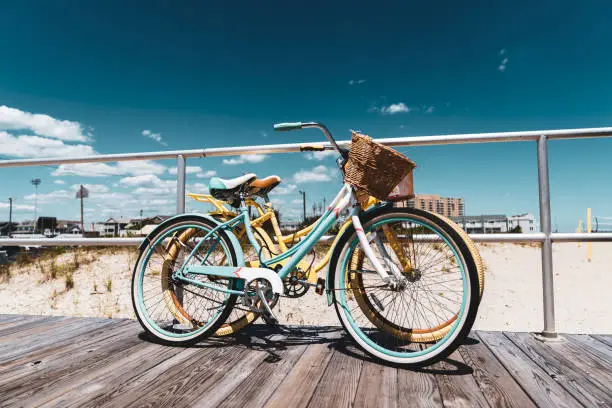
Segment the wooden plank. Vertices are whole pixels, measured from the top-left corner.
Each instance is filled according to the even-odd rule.
[[[228,367],[226,372],[217,371],[205,381],[197,385],[198,394],[197,395],[199,404],[194,403],[195,406],[203,406],[216,407],[228,398],[231,393],[235,392],[239,392],[240,386],[248,377],[258,375],[256,370],[269,355],[267,352],[259,350],[250,350],[244,355],[237,355],[241,360]],[[239,351],[244,348],[238,347]],[[236,347],[233,347],[235,353]]]
[[[551,344],[552,348],[567,359],[571,365],[575,365],[588,377],[590,381],[596,384],[602,389],[612,396],[612,348],[587,335],[562,335],[567,341],[561,343]]]
[[[4,363],[26,355],[35,351],[50,347],[55,344],[74,339],[82,334],[95,329],[112,323],[112,320],[90,320],[76,320],[61,326],[55,327],[52,332],[48,332],[44,335],[33,336],[30,338],[24,338],[13,342],[7,346],[0,347],[0,362]]]
[[[363,365],[354,401],[354,407],[363,407],[374,408],[378,407],[393,408],[403,406],[398,404],[398,368],[380,364],[371,360],[366,360]]]
[[[536,339],[529,333],[504,333],[510,340],[528,355],[537,364],[577,399],[591,407],[608,406],[608,402],[612,402],[607,392],[589,378],[588,374],[583,370],[581,365],[573,357],[571,351],[564,343],[550,342],[543,342]]]
[[[499,332],[488,332],[480,331],[476,334],[488,347],[506,369],[528,394],[538,407],[564,408],[571,407],[583,407],[581,403],[555,381],[526,354]]]
[[[472,374],[472,370],[466,365],[458,351],[455,351],[447,358],[425,369],[426,371],[433,370],[438,384],[439,390],[442,400],[444,406],[461,407],[488,407],[487,401],[485,400],[481,391]]]
[[[435,376],[422,370],[398,369],[398,406],[403,407],[408,406],[418,408],[432,408],[443,407],[442,399],[440,393],[437,381]]]
[[[33,318],[35,316],[14,315],[0,315],[0,328],[14,323],[15,322],[26,320],[30,318]]]
[[[98,407],[106,407],[129,406],[136,404],[142,406],[146,404],[158,407],[167,406],[176,407],[193,405],[185,403],[184,399],[195,398],[200,398],[200,390],[210,384],[210,378],[222,370],[227,369],[226,365],[241,359],[247,350],[236,350],[232,348],[223,349],[217,348],[202,348],[198,346],[193,346],[167,359],[150,369],[130,378],[124,376],[114,379],[106,385],[106,390],[102,390],[96,396],[92,398],[89,404]],[[207,406],[216,406],[211,404]],[[226,370],[223,374],[227,374]]]
[[[612,347],[612,335],[592,335],[590,336],[605,344],[611,347]]]
[[[583,334],[571,334],[573,335],[564,334],[563,336],[579,346],[580,347],[586,347],[586,350],[601,358],[606,364],[612,364],[612,345],[609,345],[604,342],[602,342],[591,335]]]
[[[30,319],[26,319],[15,322],[16,324],[8,325],[0,329],[0,344],[6,342],[9,336],[20,333],[19,332],[55,323],[56,322],[67,321],[69,318],[58,316],[42,316],[38,317],[34,317]]]
[[[126,336],[117,341],[110,340],[104,344],[102,348],[86,355],[78,354],[71,355],[66,358],[58,365],[41,366],[31,366],[32,374],[28,376],[11,381],[10,375],[3,376],[3,381],[9,379],[8,383],[3,383],[0,387],[0,392],[7,401],[16,401],[54,390],[59,390],[63,387],[69,387],[73,384],[84,381],[88,373],[102,367],[106,367],[113,362],[121,361],[122,358],[127,358],[143,349],[151,352],[155,351],[156,347],[151,347],[135,336]],[[25,404],[31,406],[36,404]]]
[[[308,346],[304,353],[274,393],[274,398],[271,398],[265,406],[269,408],[283,408],[287,407],[298,408],[303,408],[307,406],[312,396],[316,390],[320,380],[333,354],[333,349],[327,343],[316,343]]]
[[[47,347],[36,349],[30,353],[20,354],[15,358],[0,364],[0,386],[8,381],[14,381],[18,378],[32,374],[32,366],[36,366],[37,371],[43,367],[49,368],[64,365],[67,358],[76,358],[80,356],[84,357],[101,348],[107,340],[118,341],[122,341],[121,337],[129,334],[134,336],[133,326],[126,322],[117,321],[119,322],[111,322],[107,325],[90,330],[75,338],[68,339],[63,342],[54,343]]]
[[[20,397],[20,404],[27,406],[40,406],[44,404],[50,404],[56,406],[63,406],[52,401],[61,400],[63,395],[75,389],[82,389],[97,390],[101,389],[99,385],[118,375],[124,375],[128,373],[138,374],[138,372],[145,371],[158,364],[162,361],[184,350],[183,348],[162,346],[158,344],[143,342],[139,340],[134,346],[111,352],[97,353],[96,358],[92,359],[86,364],[79,364],[76,370],[69,373],[64,372],[60,380],[51,376],[47,379],[54,384],[39,389],[25,397]]]
[[[480,341],[476,339],[476,335],[472,333],[471,337],[476,341],[472,344],[467,344],[460,347],[459,352],[466,364],[473,369],[473,376],[480,389],[489,405],[496,407],[518,407],[522,408],[537,407],[531,399],[489,349]]]
[[[335,349],[330,361],[308,406],[313,408],[326,407],[352,407],[355,397],[363,364],[364,353],[351,343],[348,343],[349,340],[344,339],[333,345]]]
[[[252,375],[246,378],[237,388],[238,392],[231,393],[227,397],[218,407],[234,407],[238,406],[261,407],[265,405],[266,401],[270,398],[292,368],[303,354],[307,345],[292,345],[283,350],[276,352],[276,356],[269,356],[272,358],[266,358],[255,370]]]
[[[47,402],[51,406],[60,406],[64,408],[88,406],[94,406],[99,407],[109,403],[113,406],[129,406],[137,403],[142,406],[148,403],[152,406],[183,406],[176,400],[184,393],[189,394],[193,391],[185,388],[182,392],[184,378],[189,377],[197,377],[204,380],[211,367],[207,360],[215,351],[211,349],[173,347],[169,346],[162,351],[144,361],[119,370],[108,371],[102,371],[81,387],[76,387]]]

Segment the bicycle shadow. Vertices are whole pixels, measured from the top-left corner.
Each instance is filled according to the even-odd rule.
[[[227,347],[242,348],[257,351],[262,351],[268,353],[267,362],[276,362],[283,359],[278,352],[296,346],[319,344],[325,344],[336,352],[376,364],[403,369],[406,369],[399,365],[390,363],[370,356],[360,349],[350,337],[345,333],[343,328],[339,326],[285,326],[279,325],[271,326],[264,324],[252,324],[232,336],[220,337],[213,336],[200,343],[193,345],[176,345],[171,347],[198,348],[223,348]],[[463,362],[456,359],[448,357],[428,367],[410,368],[410,370],[427,374],[456,375],[468,375],[473,373],[473,369]],[[141,331],[139,338],[145,341],[156,343],[160,342]],[[461,347],[467,347],[480,342],[470,335]]]

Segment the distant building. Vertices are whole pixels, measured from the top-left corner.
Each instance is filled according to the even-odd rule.
[[[521,233],[529,233],[538,232],[538,229],[535,218],[532,214],[526,213],[525,214],[515,215],[509,217],[505,215],[486,215],[468,216],[452,217],[453,220],[468,233],[503,233],[510,232],[518,226]]]
[[[456,217],[464,215],[465,207],[463,198],[447,197],[442,197],[438,195],[416,194],[415,198],[408,200],[405,202],[398,203],[397,207],[406,207],[415,208],[436,213],[448,217]]]
[[[82,234],[81,228],[80,221],[68,220],[57,220],[57,231],[61,234]]]
[[[111,237],[121,236],[123,231],[128,223],[129,221],[121,218],[117,219],[113,218],[109,218],[105,222],[96,224],[96,230],[99,232],[100,236],[113,236]]]
[[[514,215],[509,217],[508,221],[510,230],[517,227],[520,227],[522,233],[538,232],[539,229],[536,220],[535,216],[529,213],[523,213],[525,214]]]

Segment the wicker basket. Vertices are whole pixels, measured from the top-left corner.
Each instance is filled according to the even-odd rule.
[[[400,153],[390,148],[375,142],[368,136],[353,132],[348,161],[345,167],[345,181],[358,189],[358,197],[367,194],[380,200],[389,201],[405,200],[414,197],[412,170],[416,167],[415,163]]]

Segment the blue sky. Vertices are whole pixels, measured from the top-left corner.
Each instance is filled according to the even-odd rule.
[[[118,2],[39,1],[4,4],[0,23],[0,158],[144,151],[314,141],[323,137],[314,130],[277,134],[272,132],[273,122],[315,120],[325,122],[339,139],[349,138],[349,129],[358,129],[376,138],[456,133],[612,126],[612,5],[605,1],[565,2],[452,2],[421,4],[406,2],[255,2],[234,3],[149,1]],[[86,204],[87,223],[110,216],[167,213],[174,210],[173,160],[152,163],[87,165],[71,168],[52,166],[0,169],[0,219],[8,218],[8,197],[15,197],[17,219],[33,217],[32,177],[41,177],[39,214],[78,219],[79,207],[72,188],[79,183],[89,185],[92,193]],[[536,154],[533,142],[400,149],[418,163],[414,178],[417,192],[464,197],[468,214],[530,212],[538,216]],[[596,215],[612,216],[610,187],[612,140],[551,141],[550,154],[553,228],[571,232],[590,206]],[[332,197],[340,182],[331,155],[319,160],[297,153],[223,162],[223,158],[190,159],[189,191],[202,191],[213,171],[220,177],[232,177],[251,170],[261,176],[278,173],[284,180],[282,194],[273,195],[288,219],[297,216],[300,208],[298,190],[306,190],[309,202]],[[188,200],[187,208],[203,208]]]

